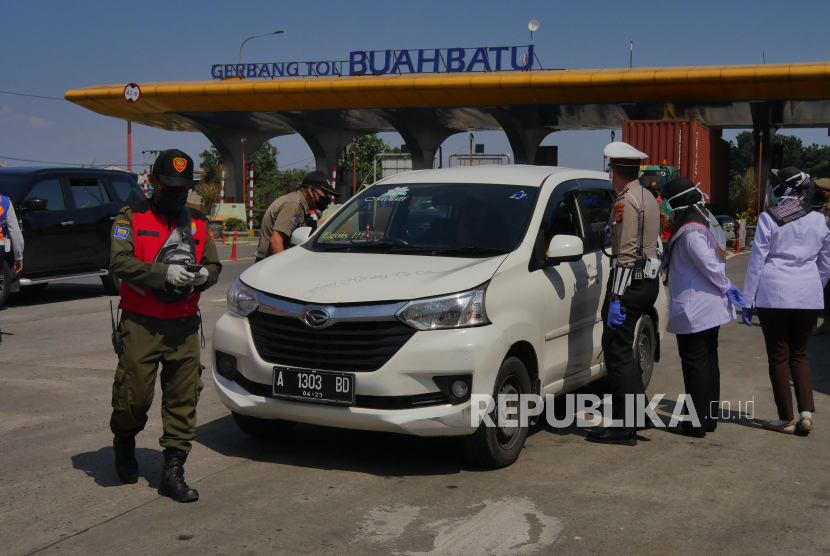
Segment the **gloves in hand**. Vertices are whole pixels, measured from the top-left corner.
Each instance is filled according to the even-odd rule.
[[[209,275],[207,270],[205,268],[201,268],[198,273],[196,273],[194,278],[191,280],[190,284],[194,286],[200,286],[204,284],[207,280]]]
[[[189,285],[196,275],[187,271],[183,265],[171,264],[168,268],[166,278],[167,282],[175,286]]]
[[[745,307],[745,303],[741,291],[733,284],[730,288],[726,294],[727,299],[734,305],[738,307]]]
[[[614,330],[620,325],[624,322],[627,317],[622,311],[621,305],[621,301],[612,301],[609,307],[608,318],[607,322],[609,327]]]
[[[744,324],[751,327],[752,325],[751,321],[753,314],[753,308],[744,307],[742,310],[742,320]]]

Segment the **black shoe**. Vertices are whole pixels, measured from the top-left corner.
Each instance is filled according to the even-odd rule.
[[[599,431],[590,431],[587,435],[586,440],[591,442],[607,444],[618,444],[632,446],[637,446],[637,440],[636,431],[613,428],[605,428]]]
[[[157,491],[161,495],[170,497],[175,501],[184,503],[197,501],[199,497],[198,491],[189,487],[186,483],[184,477],[184,465],[189,453],[179,450],[165,449],[163,453],[164,459],[161,482]]]
[[[676,434],[694,438],[705,438],[707,430],[703,427],[695,428],[691,423],[687,422],[683,422],[671,432],[673,432]]]
[[[137,461],[135,455],[135,437],[122,437],[114,436],[113,443],[115,458],[115,469],[118,476],[121,481],[126,484],[132,484],[137,483],[139,470]]]

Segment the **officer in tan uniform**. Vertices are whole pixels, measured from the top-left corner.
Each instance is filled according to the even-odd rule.
[[[830,229],[830,178],[822,178],[814,180],[816,188],[817,195],[821,199],[822,205],[819,210],[825,217],[828,226]],[[814,334],[822,334],[826,335],[830,334],[830,282],[824,287],[824,303],[825,307],[823,313],[823,320],[822,325],[815,330]]]
[[[341,196],[331,188],[331,183],[323,171],[315,171],[306,175],[299,190],[282,196],[272,203],[263,216],[259,246],[255,257],[258,262],[271,255],[281,252],[290,247],[290,237],[295,229],[309,225],[309,214],[311,210],[322,211],[328,206],[331,196]]]
[[[612,387],[612,416],[614,420],[625,420],[626,394],[645,394],[639,362],[634,349],[637,323],[641,316],[649,312],[657,299],[659,290],[658,273],[660,265],[657,254],[660,226],[660,211],[654,196],[640,185],[638,178],[641,162],[647,155],[622,142],[614,142],[605,147],[605,154],[609,159],[609,177],[618,195],[606,229],[611,246],[611,267],[602,314],[604,326],[602,344],[606,367]],[[592,442],[637,445],[636,430],[632,422],[630,427],[609,427],[588,434],[587,439]]]

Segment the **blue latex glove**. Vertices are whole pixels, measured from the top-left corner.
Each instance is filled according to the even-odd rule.
[[[610,238],[609,236],[610,226],[606,225],[605,230],[604,228],[603,242],[603,246],[606,246],[610,244]]]
[[[742,310],[742,320],[744,324],[751,327],[752,325],[751,321],[753,314],[753,308],[744,307]]]
[[[726,294],[726,296],[730,302],[734,305],[738,307],[745,307],[744,298],[743,300],[742,292],[733,284],[730,288]]]
[[[623,323],[628,316],[622,313],[621,302],[619,301],[612,301],[609,306],[608,319],[608,327],[614,330]]]

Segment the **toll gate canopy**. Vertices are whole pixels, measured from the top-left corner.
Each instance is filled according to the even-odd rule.
[[[696,120],[717,133],[726,128],[752,128],[756,133],[756,164],[762,163],[762,176],[769,172],[772,140],[777,128],[830,127],[830,62],[793,64],[505,72],[350,76],[181,82],[139,84],[140,96],[134,103],[125,100],[125,84],[96,86],[66,91],[65,98],[96,113],[171,131],[197,131],[203,133],[221,153],[228,174],[227,195],[240,195],[242,148],[251,153],[271,137],[300,133],[313,152],[317,169],[330,173],[342,151],[356,135],[378,132],[399,132],[410,150],[413,169],[431,168],[437,149],[448,136],[472,130],[503,130],[509,140],[516,164],[532,164],[542,139],[558,130],[621,128],[624,120]]]

